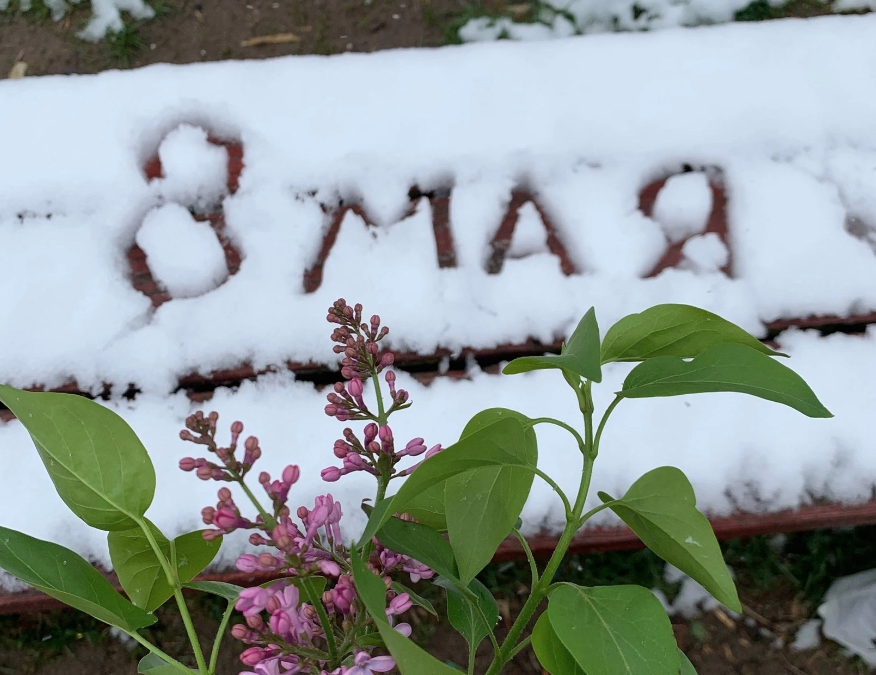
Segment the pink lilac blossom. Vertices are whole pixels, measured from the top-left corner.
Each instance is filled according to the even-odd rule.
[[[253,546],[272,546],[273,552],[245,553],[235,563],[241,572],[286,575],[264,587],[242,589],[235,604],[246,622],[233,626],[231,635],[248,646],[240,659],[250,670],[240,675],[293,675],[297,673],[331,675],[368,675],[390,671],[395,665],[390,656],[373,656],[347,636],[375,634],[374,625],[356,591],[348,552],[343,543],[341,528],[343,509],[330,493],[316,497],[312,510],[300,505],[293,513],[287,504],[291,490],[300,478],[300,467],[290,463],[277,479],[262,471],[257,478],[271,503],[267,511],[245,490],[259,514],[253,518],[243,516],[228,487],[219,489],[217,506],[203,509],[202,520],[214,528],[203,531],[205,539],[214,539],[238,529],[252,529],[249,540]],[[349,306],[341,298],[328,311],[328,321],[337,325],[332,334],[335,354],[343,354],[340,371],[345,381],[334,385],[324,412],[340,421],[366,421],[361,439],[348,427],[331,449],[343,466],[323,469],[322,479],[331,483],[356,470],[374,474],[384,487],[390,480],[406,476],[423,462],[398,471],[397,464],[406,457],[432,456],[441,450],[440,444],[428,449],[423,438],[414,437],[398,449],[394,433],[387,422],[389,415],[411,406],[407,392],[396,388],[396,375],[390,368],[396,359],[390,351],[381,352],[379,343],[390,333],[376,314],[363,323],[361,305]],[[188,418],[180,439],[206,447],[217,459],[184,457],[178,464],[183,471],[195,472],[200,479],[245,484],[245,478],[263,454],[257,436],[245,438],[242,459],[238,455],[238,444],[244,429],[243,422],[232,422],[229,446],[222,447],[216,441],[218,414],[198,412]],[[394,591],[389,573],[407,573],[413,582],[434,577],[434,571],[417,561],[384,548],[375,538],[376,552],[368,566],[387,586],[385,614],[391,626],[407,637],[412,632],[409,624],[396,621],[413,606],[409,593]],[[389,390],[389,403],[374,414],[365,401],[366,382],[378,383],[381,372]],[[314,574],[322,578],[318,583],[327,587],[320,597],[305,596],[298,584]],[[345,654],[332,654],[331,643],[351,645]],[[374,386],[374,395],[381,396],[379,386]]]

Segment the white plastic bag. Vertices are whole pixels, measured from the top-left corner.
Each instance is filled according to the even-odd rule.
[[[859,656],[872,667],[876,667],[876,568],[850,576],[841,578],[834,582],[827,592],[823,604],[817,609],[824,622],[822,629],[825,636],[843,645]]]

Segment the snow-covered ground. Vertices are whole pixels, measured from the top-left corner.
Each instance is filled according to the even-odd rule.
[[[133,19],[152,19],[156,13],[145,0],[90,0],[92,16],[85,28],[77,34],[80,38],[91,41],[98,41],[106,37],[107,33],[115,33],[121,31],[124,25],[122,12],[127,12]],[[34,4],[41,3],[51,10],[53,19],[57,21],[63,18],[69,9],[71,4],[79,4],[80,0],[18,0],[18,8],[22,11],[29,11]],[[6,10],[10,5],[10,0],[0,0],[0,11]]]
[[[252,362],[258,367],[290,360],[333,363],[324,311],[338,296],[361,302],[391,327],[394,348],[425,352],[565,336],[592,304],[604,330],[623,315],[663,302],[686,302],[717,312],[762,337],[765,321],[819,314],[846,315],[876,310],[876,258],[867,240],[876,222],[876,17],[831,18],[601,36],[525,44],[507,42],[429,50],[144,68],[132,72],[0,82],[0,381],[20,386],[61,384],[70,378],[95,391],[106,381],[119,393],[133,382],[145,392],[135,402],[113,401],[153,452],[160,483],[151,518],[170,531],[193,527],[215,488],[175,469],[179,457],[192,451],[175,436],[192,407],[182,394],[171,395],[180,375]],[[848,502],[867,498],[876,479],[871,402],[876,399],[876,332],[865,337],[789,332],[779,342],[836,418],[813,421],[777,405],[729,394],[623,403],[606,432],[593,487],[618,494],[646,469],[675,463],[689,474],[703,506],[710,512],[795,506],[819,495]],[[342,426],[322,415],[323,397],[309,385],[280,374],[218,394],[206,407],[221,412],[223,424],[240,418],[262,441],[269,471],[293,461],[301,465],[300,504],[327,488],[318,479]],[[451,444],[471,414],[495,404],[576,421],[575,402],[552,372],[502,378],[472,370],[470,381],[438,380],[428,388],[404,379],[415,406],[397,418],[396,435]],[[61,542],[106,561],[104,536],[92,533],[61,507],[24,431],[15,422],[1,427],[0,523]],[[581,273],[565,276],[547,249],[537,210],[526,206],[501,274],[486,274],[489,244],[516,186],[534,191]],[[701,234],[712,200],[704,177],[696,172],[669,180],[650,219],[637,209],[638,191],[654,179],[678,172],[684,162],[720,174],[728,197],[729,249],[715,236]],[[370,231],[348,212],[316,293],[304,293],[303,275],[316,258],[327,220],[319,204],[359,198],[378,227]],[[459,266],[439,268],[427,200],[406,218],[409,187],[452,187],[450,220]],[[176,297],[156,310],[130,284],[125,253],[136,240],[147,252],[154,274]],[[230,278],[209,229],[187,216],[219,202],[243,262]],[[542,437],[542,466],[570,489],[576,454],[563,437],[547,430]],[[245,166],[237,192],[227,194],[223,151],[207,143],[206,132],[243,144]],[[527,530],[557,527],[559,512],[549,490],[539,485],[523,514]],[[357,504],[370,488],[362,476],[329,486],[350,516],[349,536],[363,523]],[[654,278],[644,278],[672,241],[686,240],[684,261]],[[597,404],[604,407],[628,367],[618,366],[597,389]],[[148,181],[142,167],[157,151],[165,178]],[[861,239],[846,230],[848,217],[863,228]],[[719,271],[732,252],[733,278]],[[243,544],[228,544],[229,558]]]

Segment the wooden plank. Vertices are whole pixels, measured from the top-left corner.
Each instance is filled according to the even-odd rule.
[[[828,504],[812,505],[788,511],[760,513],[740,513],[712,519],[712,525],[719,540],[829,528],[848,527],[876,524],[876,499],[862,504],[847,506]],[[576,554],[637,549],[642,547],[640,540],[625,526],[612,527],[598,527],[583,529],[573,540],[568,552]],[[0,593],[0,615],[19,614],[63,608],[62,603],[37,591],[30,590],[17,593]],[[234,571],[223,573],[211,573],[200,576],[198,580],[215,580],[246,586],[256,585],[277,577],[268,573],[251,574]],[[499,547],[493,562],[522,560],[525,554],[516,539],[509,538]],[[536,535],[527,540],[537,558],[546,558],[553,552],[557,538],[551,535]],[[108,575],[116,586],[114,575]]]

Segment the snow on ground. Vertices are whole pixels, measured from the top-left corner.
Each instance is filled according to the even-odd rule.
[[[108,32],[118,32],[124,28],[121,12],[127,12],[135,19],[152,19],[156,12],[143,0],[90,0],[92,9],[92,17],[84,29],[78,34],[79,38],[95,42],[104,38]],[[78,4],[79,0],[35,0],[42,3],[51,10],[53,19],[57,21],[64,17],[71,4]],[[21,11],[29,11],[33,4],[32,0],[18,0],[18,6]],[[0,11],[6,10],[10,4],[10,0],[0,0]]]
[[[876,258],[866,237],[876,228],[876,66],[875,17],[834,18],[595,37],[546,43],[470,45],[458,48],[147,68],[132,72],[0,82],[0,290],[0,380],[19,386],[75,380],[86,389],[141,387],[136,402],[111,402],[143,436],[159,470],[159,490],[152,518],[170,531],[194,527],[214,488],[176,470],[177,459],[191,450],[175,439],[191,406],[175,389],[180,375],[252,362],[258,367],[290,360],[334,363],[324,311],[338,296],[362,303],[391,327],[393,348],[426,352],[566,336],[592,304],[604,330],[623,315],[663,302],[685,302],[719,313],[759,336],[770,319],[876,311]],[[790,332],[781,344],[836,418],[813,421],[774,404],[730,394],[634,402],[621,406],[606,433],[593,487],[618,494],[648,468],[673,463],[689,473],[704,509],[725,514],[737,503],[750,508],[791,508],[818,495],[847,502],[866,499],[876,478],[869,405],[876,397],[876,338]],[[310,385],[280,374],[218,394],[212,403],[227,424],[239,417],[264,441],[266,467],[275,472],[290,461],[302,464],[301,504],[327,488],[317,477],[341,428],[321,413],[325,401]],[[472,372],[470,381],[439,380],[427,388],[407,382],[416,406],[399,418],[397,435],[451,444],[468,418],[484,406],[504,405],[532,415],[554,414],[575,422],[575,402],[550,372],[510,378]],[[644,279],[670,244],[666,224],[637,210],[638,193],[648,182],[679,171],[685,162],[719,177],[727,191],[733,278],[719,271],[729,252],[714,236],[696,234],[685,242],[681,267]],[[22,428],[14,423],[0,427],[0,445],[7,460],[0,493],[0,521],[105,559],[105,541],[62,510]],[[492,238],[517,186],[534,191],[580,273],[565,277],[545,245],[536,208],[523,206],[510,254],[498,276],[485,272]],[[409,216],[407,190],[415,184],[424,189],[451,187],[450,220],[458,267],[438,267],[429,202],[421,199]],[[320,206],[360,199],[375,227],[348,211],[316,292],[304,293],[303,275],[316,259],[328,218]],[[184,212],[205,210],[220,201],[228,234],[243,256],[240,272],[227,278],[210,276],[221,267],[217,248]],[[177,296],[157,309],[129,283],[125,251],[137,240],[147,249],[153,271]],[[205,142],[206,134],[243,142],[245,166],[238,191],[228,195],[218,149]],[[662,199],[692,233],[704,213],[702,179]],[[567,486],[575,451],[551,430],[543,433],[542,467]],[[523,513],[527,529],[557,528],[559,513],[549,491],[540,485]],[[369,489],[364,476],[329,486],[345,503],[351,536],[363,522],[356,505]],[[603,407],[624,376],[621,367],[611,369],[596,401]],[[142,167],[158,152],[165,177],[149,182]],[[190,268],[173,267],[180,256],[193,259]]]
[[[542,40],[568,37],[575,34],[588,34],[627,31],[646,31],[726,23],[734,20],[736,15],[753,4],[752,0],[541,0],[536,23],[517,23],[506,17],[497,18],[481,17],[470,19],[458,32],[460,38],[467,42],[496,40],[501,37],[517,40]],[[831,9],[836,12],[876,8],[874,0],[839,0],[831,4]],[[787,0],[768,0],[768,5],[776,7],[787,4]],[[828,0],[815,0],[816,3],[828,4]]]

